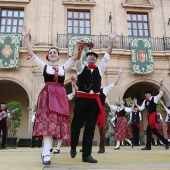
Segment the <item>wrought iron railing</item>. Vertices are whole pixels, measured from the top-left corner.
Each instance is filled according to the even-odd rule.
[[[170,50],[170,37],[156,38],[151,37],[152,47],[153,51],[161,51]],[[99,34],[101,35],[91,35],[92,41],[94,45],[94,49],[108,48],[109,39],[107,35],[103,35]],[[113,44],[115,49],[123,49],[130,50],[130,39],[131,37],[119,35],[117,35],[115,39]],[[69,35],[67,34],[57,34],[56,46],[60,48],[68,48],[68,39]],[[78,35],[73,35],[76,36],[80,36]]]

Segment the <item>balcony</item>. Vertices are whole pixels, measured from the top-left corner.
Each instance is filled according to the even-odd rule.
[[[153,51],[161,51],[170,50],[170,37],[156,38],[151,37],[152,47]],[[101,35],[90,35],[93,43],[94,44],[94,48],[92,49],[97,49],[106,48],[108,47],[109,39],[108,40],[108,35],[103,35],[99,34]],[[130,37],[126,36],[117,35],[115,39],[113,44],[115,49],[121,49],[130,50]],[[56,46],[60,48],[68,48],[68,39],[69,35],[67,34],[57,34]],[[73,35],[76,36],[80,36],[78,35]]]

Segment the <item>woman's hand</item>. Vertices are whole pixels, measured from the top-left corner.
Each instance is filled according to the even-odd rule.
[[[22,29],[21,27],[20,30],[23,36],[25,37],[29,35],[31,30],[31,29],[28,30],[25,23],[22,25]]]

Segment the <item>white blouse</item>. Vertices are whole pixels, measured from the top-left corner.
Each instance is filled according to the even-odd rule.
[[[116,111],[119,112],[123,109],[127,112],[129,113],[132,112],[132,108],[127,107],[123,107],[112,105],[111,104],[111,109]]]
[[[31,58],[34,63],[40,68],[41,72],[45,71],[44,70],[45,65],[47,65],[46,73],[47,72],[49,74],[54,74],[55,71],[53,70],[53,66],[51,66],[48,64],[47,64],[43,61],[36,55],[35,55]],[[66,71],[72,68],[74,64],[74,61],[71,59],[70,59],[65,62],[66,63],[60,66],[58,66],[59,71],[58,74],[60,76],[64,76],[64,71]]]

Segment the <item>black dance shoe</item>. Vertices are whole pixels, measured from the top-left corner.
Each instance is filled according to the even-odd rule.
[[[142,150],[151,150],[151,148],[145,147],[145,148],[140,149]]]
[[[50,159],[49,161],[44,161],[44,158],[48,156],[51,157],[48,155],[44,156],[42,158],[43,165],[50,165],[51,163]]]
[[[76,157],[77,151],[76,153],[76,148],[71,148],[70,153],[71,157],[74,158]]]
[[[165,145],[165,148],[166,150],[169,149],[169,143]]]
[[[120,148],[119,146],[118,148],[114,148],[114,150],[119,150]]]
[[[81,152],[83,152],[83,149],[78,150]]]
[[[54,149],[56,150],[52,153],[56,154],[60,153],[60,149]]]
[[[98,161],[92,158],[94,157],[90,156],[92,155],[85,157],[82,156],[82,161],[84,162],[93,163],[97,163]]]
[[[53,150],[53,148],[51,148],[50,151],[51,153]]]
[[[105,152],[103,148],[100,148],[98,152],[99,153],[104,153]]]

